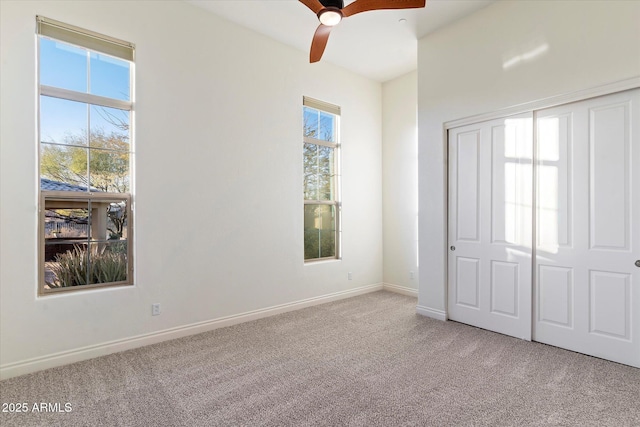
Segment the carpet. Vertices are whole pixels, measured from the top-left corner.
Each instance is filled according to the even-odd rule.
[[[284,314],[14,378],[0,382],[0,401],[4,403],[28,403],[27,413],[0,413],[1,426],[486,426],[640,426],[640,369],[634,368],[541,344],[520,340],[454,322],[443,322],[415,315],[416,298],[380,291]],[[48,403],[46,411],[33,411],[33,404]]]

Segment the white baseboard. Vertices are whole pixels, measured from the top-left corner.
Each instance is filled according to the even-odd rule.
[[[383,283],[383,288],[388,291],[397,293],[413,297],[418,297],[418,290],[416,289],[411,288],[399,285],[396,285],[388,283]]]
[[[385,287],[380,283],[302,300],[215,319],[191,324],[95,345],[80,348],[7,364],[0,366],[0,380],[27,374],[38,371],[94,358],[161,342],[238,324],[325,303],[381,290]]]
[[[416,312],[421,315],[435,319],[443,321],[447,321],[446,312],[441,310],[440,310],[418,305],[416,308]]]

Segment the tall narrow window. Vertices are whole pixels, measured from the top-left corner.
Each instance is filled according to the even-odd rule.
[[[304,261],[310,261],[340,258],[340,206],[339,183],[340,172],[339,139],[339,130],[340,108],[336,106],[305,97],[303,103],[303,158],[304,180],[303,186],[304,198]]]
[[[132,245],[131,186],[133,90],[132,85],[134,46],[129,43],[42,17],[37,17],[39,80],[39,105],[40,267],[39,294],[106,286],[132,284]]]

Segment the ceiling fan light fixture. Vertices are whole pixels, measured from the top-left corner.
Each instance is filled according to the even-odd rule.
[[[338,8],[328,7],[323,9],[323,10],[319,12],[318,17],[321,23],[326,26],[334,26],[338,24],[342,19],[342,14]]]

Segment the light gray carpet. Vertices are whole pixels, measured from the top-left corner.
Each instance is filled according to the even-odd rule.
[[[527,342],[452,322],[435,321],[415,314],[416,299],[386,292],[378,292],[193,336],[49,370],[0,382],[1,402],[71,402],[73,410],[69,413],[41,414],[0,414],[1,426],[119,426],[305,426],[309,425],[348,426],[529,426],[550,425],[573,426],[640,426],[640,370],[536,343]]]

